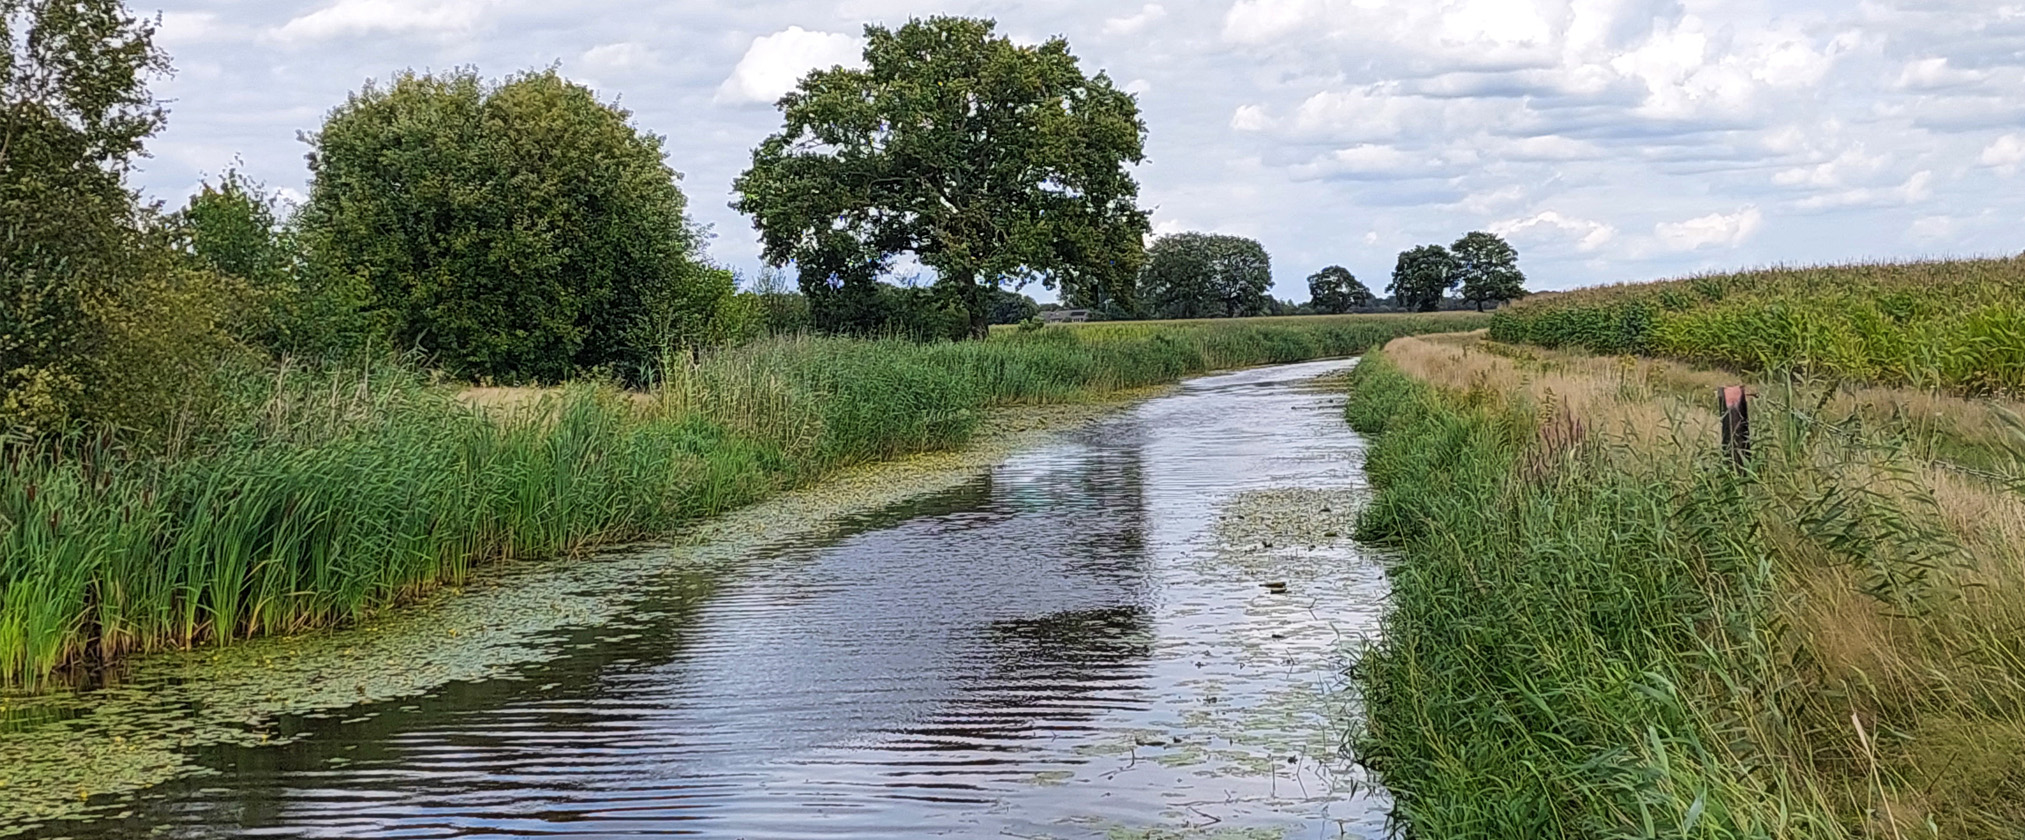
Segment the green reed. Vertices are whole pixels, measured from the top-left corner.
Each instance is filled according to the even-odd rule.
[[[1350,355],[1404,334],[1478,328],[1480,319],[1354,316],[1281,325],[1259,321],[1180,324],[1109,336],[1052,328],[957,345],[790,337],[668,362],[658,387],[640,394],[586,382],[505,407],[475,408],[415,370],[382,364],[319,372],[287,370],[229,374],[236,405],[166,441],[130,441],[115,435],[4,444],[0,449],[0,683],[34,684],[67,667],[112,662],[123,655],[352,622],[499,559],[572,556],[595,547],[665,535],[681,523],[741,506],[844,465],[963,445],[992,407],[1077,400],[1225,367]]]

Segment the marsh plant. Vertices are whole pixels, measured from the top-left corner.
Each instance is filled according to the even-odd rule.
[[[1394,604],[1378,646],[1356,672],[1371,714],[1359,737],[1362,755],[1399,799],[1397,819],[1421,837],[2015,837],[2025,830],[2025,783],[2016,758],[2025,751],[2025,659],[2017,642],[2025,622],[2025,500],[2015,490],[2025,457],[2013,404],[1783,375],[1756,383],[1756,455],[1739,469],[1722,456],[1712,394],[1738,375],[1666,362],[1516,347],[1466,337],[1400,340],[1356,370],[1350,422],[1378,436],[1368,467],[1379,493],[1357,522],[1360,538],[1394,546]]]

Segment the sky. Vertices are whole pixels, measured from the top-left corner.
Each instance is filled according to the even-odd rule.
[[[711,227],[710,258],[750,276],[760,267],[756,232],[727,202],[754,145],[780,125],[773,101],[809,69],[856,61],[864,26],[936,14],[984,15],[1021,43],[1065,36],[1087,72],[1102,71],[1137,97],[1148,129],[1147,161],[1135,170],[1157,234],[1196,230],[1257,238],[1273,257],[1276,297],[1306,301],[1305,277],[1328,264],[1343,264],[1374,289],[1383,289],[1399,251],[1485,229],[1511,240],[1535,291],[1650,279],[1745,266],[2019,253],[2025,246],[2025,0],[1860,2],[1685,0],[1022,0],[798,0],[727,2],[611,0],[162,0],[128,0],[134,12],[161,15],[159,39],[177,71],[154,85],[171,115],[133,180],[147,196],[174,204],[237,160],[247,174],[297,198],[308,188],[303,136],[370,78],[471,66],[490,78],[551,66],[632,112],[636,126],[662,136],[695,220]]]

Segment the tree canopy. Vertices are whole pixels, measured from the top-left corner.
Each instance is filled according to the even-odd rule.
[[[1518,254],[1505,240],[1492,233],[1476,231],[1462,236],[1449,248],[1455,259],[1456,275],[1464,300],[1474,303],[1480,312],[1487,303],[1497,303],[1525,296],[1524,277],[1517,264]]]
[[[547,70],[488,85],[470,70],[441,75],[402,74],[386,87],[369,85],[332,112],[312,141],[312,185],[302,224],[311,252],[322,268],[357,281],[368,309],[394,341],[420,349],[457,376],[505,381],[558,381],[580,371],[603,369],[628,377],[639,376],[669,343],[699,336],[733,289],[730,274],[702,265],[694,253],[700,236],[686,219],[676,174],[663,161],[661,138],[633,128],[628,111],[599,102],[591,91]]]
[[[1386,291],[1394,295],[1401,307],[1426,312],[1439,310],[1441,299],[1458,283],[1456,258],[1448,250],[1439,244],[1416,247],[1400,254]]]
[[[865,69],[834,68],[812,72],[778,102],[785,126],[754,149],[751,167],[737,179],[735,208],[753,217],[769,263],[797,265],[802,288],[814,307],[849,307],[875,293],[872,285],[897,255],[910,254],[936,272],[940,284],[967,309],[972,334],[982,336],[990,318],[988,289],[1037,282],[1083,300],[1126,294],[1141,260],[1147,217],[1137,205],[1138,186],[1125,167],[1143,160],[1144,127],[1132,96],[1117,89],[1105,74],[1085,75],[1062,38],[1025,47],[997,34],[991,20],[931,16],[896,28],[866,26]]]
[[[155,301],[179,294],[182,278],[171,272],[155,272],[150,258],[167,251],[152,248],[144,214],[123,182],[144,141],[161,127],[165,113],[147,89],[148,80],[169,70],[167,59],[154,45],[154,24],[129,15],[118,0],[0,0],[0,418],[27,428],[58,426],[82,410],[91,393],[118,395],[102,380],[133,368],[111,358],[125,336],[159,327],[161,320],[139,315]],[[156,384],[174,379],[159,368],[144,375]]]
[[[1267,294],[1272,284],[1270,258],[1260,242],[1242,237],[1192,232],[1159,237],[1148,250],[1146,263],[1140,275],[1138,293],[1143,311],[1154,318],[1244,317],[1265,314],[1271,300]]]
[[[1339,314],[1369,305],[1373,298],[1371,290],[1355,278],[1351,272],[1339,265],[1331,265],[1308,277],[1311,305],[1316,312],[1326,314]]]

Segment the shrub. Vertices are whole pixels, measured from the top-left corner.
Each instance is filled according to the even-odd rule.
[[[311,196],[303,212],[303,231],[315,261],[338,276],[357,279],[370,311],[399,346],[418,348],[454,375],[472,379],[555,382],[582,371],[606,369],[629,381],[640,381],[668,343],[695,343],[707,338],[722,298],[732,293],[731,276],[703,265],[694,254],[699,236],[684,216],[685,200],[663,158],[660,138],[634,129],[625,110],[598,102],[592,92],[547,70],[489,85],[467,70],[440,76],[403,74],[385,88],[369,85],[332,112],[313,140]]]

